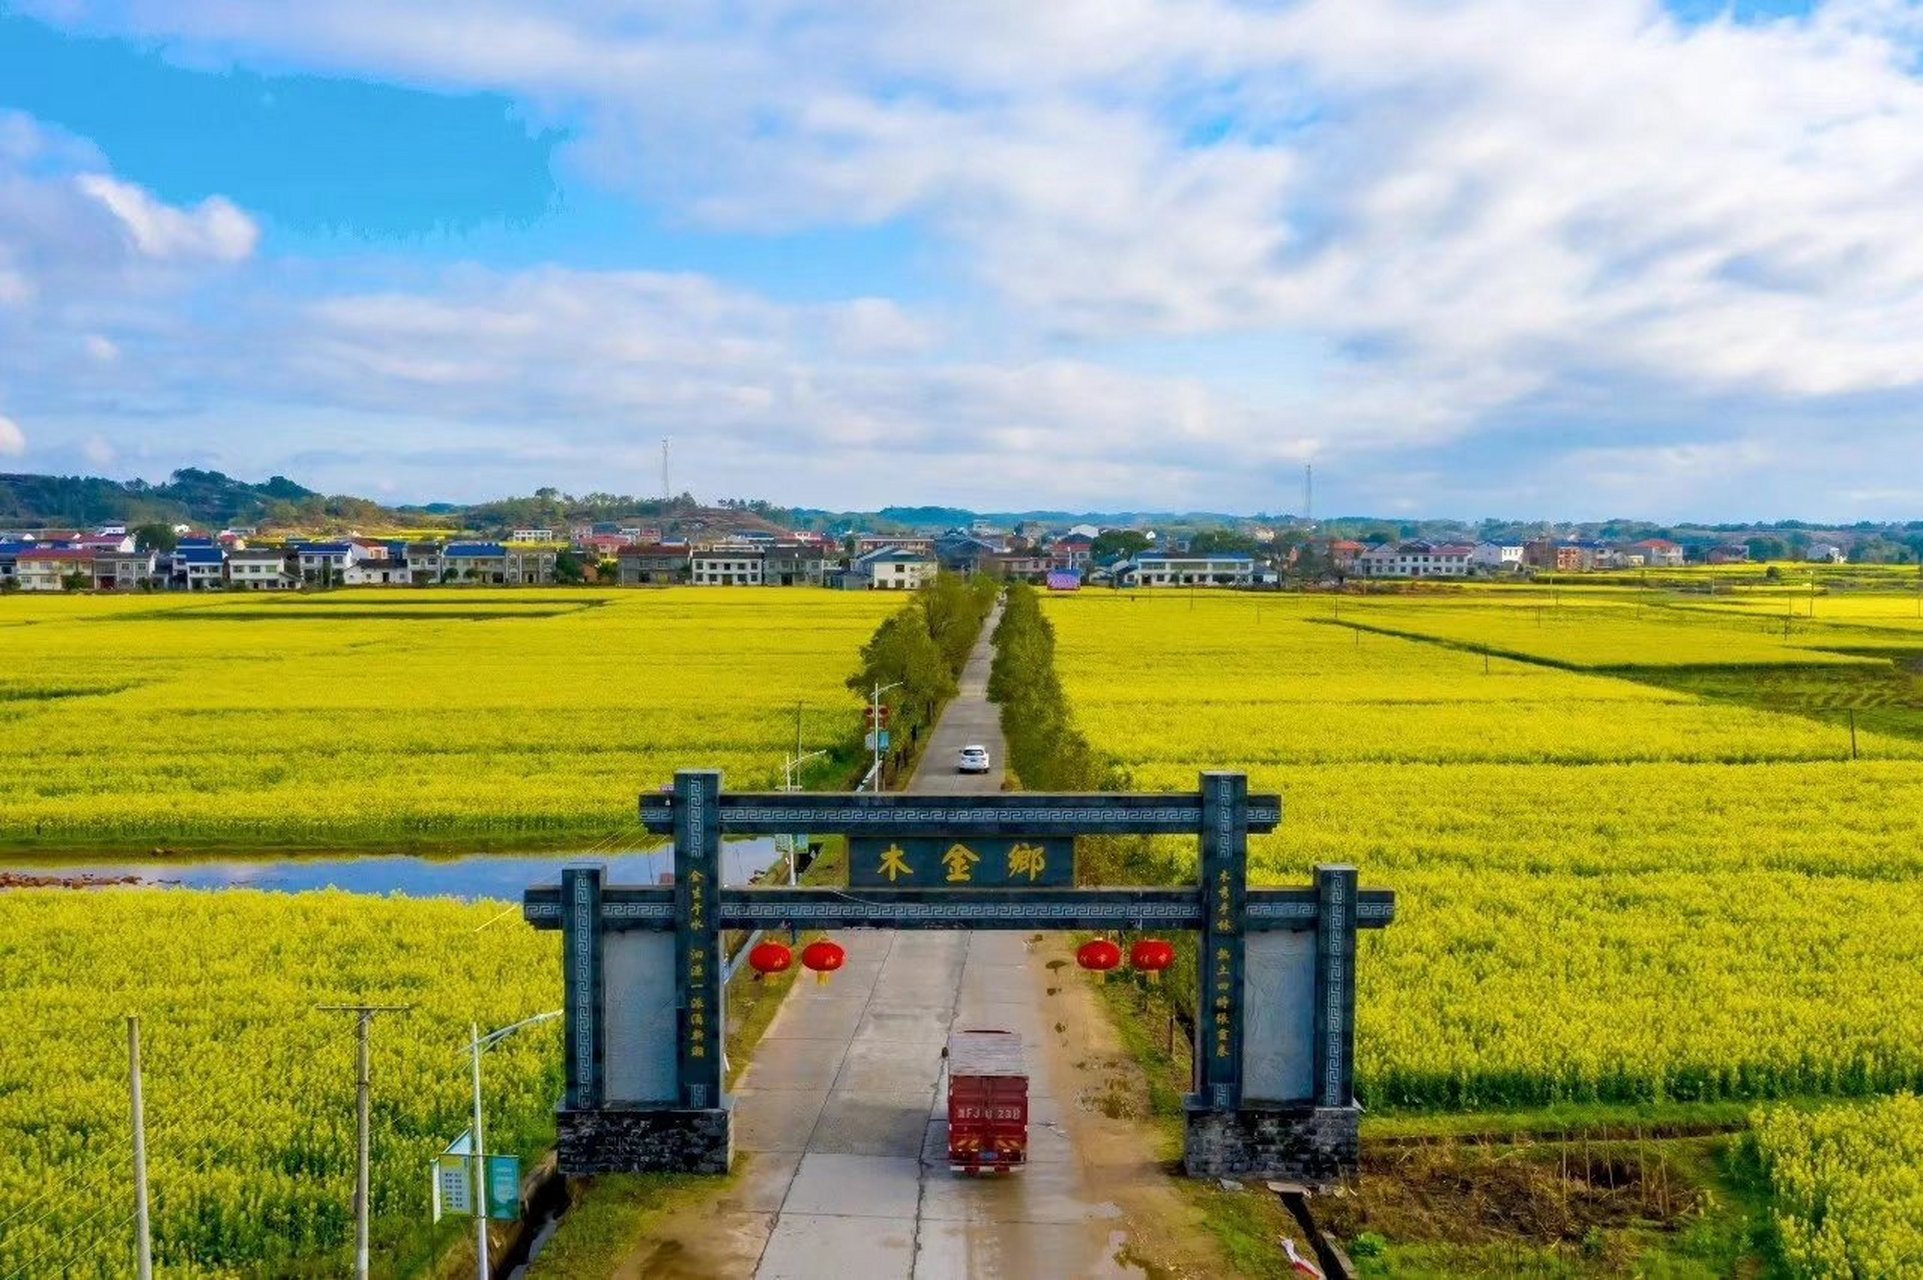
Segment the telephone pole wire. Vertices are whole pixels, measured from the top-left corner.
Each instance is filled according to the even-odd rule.
[[[144,1114],[138,1016],[130,1014],[127,1018],[129,1051],[131,1106],[133,1137],[133,1171],[135,1186],[135,1215],[138,1280],[152,1280],[152,1251],[149,1212]]]
[[[370,1066],[370,1030],[373,1016],[384,1013],[403,1013],[411,1010],[412,1005],[320,1005],[321,1011],[350,1012],[357,1015],[358,1064],[357,1081],[357,1176],[354,1206],[356,1222],[356,1280],[369,1280],[369,1228],[370,1176],[369,1172],[371,1075]]]

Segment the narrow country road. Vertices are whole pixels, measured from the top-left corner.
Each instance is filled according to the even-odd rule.
[[[1061,1106],[1046,1068],[1041,985],[1024,935],[999,932],[856,932],[841,936],[848,962],[829,984],[798,983],[757,1048],[737,1092],[737,1149],[749,1155],[744,1183],[712,1228],[745,1243],[766,1232],[754,1275],[765,1280],[946,1280],[965,1277],[1066,1278],[1140,1274],[1114,1260],[1122,1241],[1118,1211],[1091,1188],[1061,1123]],[[1031,1164],[1015,1174],[974,1178],[949,1172],[946,1160],[945,1083],[940,1055],[951,1026],[1008,1029],[1023,1035],[1031,1074]],[[985,698],[996,616],[989,620],[909,788],[925,794],[994,794],[1001,790],[1005,749],[996,710]],[[993,771],[972,777],[955,772],[956,753],[971,743],[989,748]]]

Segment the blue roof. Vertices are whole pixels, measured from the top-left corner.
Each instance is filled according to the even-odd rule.
[[[210,548],[216,546],[215,539],[204,537],[181,537],[176,544],[178,548]]]
[[[190,564],[216,564],[223,563],[225,558],[223,551],[218,547],[194,545],[177,548],[175,559]]]
[[[343,542],[309,542],[298,544],[298,551],[303,554],[316,554],[337,555],[350,553],[353,549],[353,543]]]
[[[450,543],[444,550],[443,555],[449,558],[483,558],[502,557],[507,554],[505,546],[499,543],[481,542]]]

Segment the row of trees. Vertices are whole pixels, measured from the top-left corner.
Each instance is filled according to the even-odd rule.
[[[867,699],[875,688],[896,685],[881,696],[888,709],[893,742],[889,756],[897,764],[909,757],[923,730],[931,726],[945,703],[957,693],[957,681],[1000,589],[994,580],[942,572],[925,584],[903,608],[887,618],[860,652],[860,665],[847,682],[848,688]]]

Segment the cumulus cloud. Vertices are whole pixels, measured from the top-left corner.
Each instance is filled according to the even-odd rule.
[[[166,205],[138,186],[101,174],[85,174],[74,179],[78,188],[111,211],[125,227],[140,252],[157,259],[206,259],[231,262],[250,257],[258,239],[258,230],[253,220],[225,198],[211,196],[190,210]]]
[[[939,237],[999,308],[971,333],[886,299],[792,308],[686,277],[546,272],[438,278],[422,288],[345,290],[293,314],[260,315],[243,348],[274,342],[267,364],[296,386],[368,412],[412,412],[432,393],[447,415],[519,411],[702,420],[748,437],[867,447],[887,437],[935,458],[958,437],[996,443],[1047,476],[1072,455],[1134,485],[1183,482],[1182,446],[1216,449],[1218,468],[1337,455],[1379,465],[1380,449],[1455,448],[1536,403],[1581,408],[1630,393],[1701,416],[1743,406],[1825,405],[1886,442],[1906,418],[1862,401],[1916,395],[1923,372],[1923,81],[1923,23],[1913,8],[1871,0],[1835,0],[1802,17],[1684,22],[1652,0],[1549,6],[1527,0],[1072,0],[956,6],[931,0],[783,0],[752,7],[632,9],[589,0],[530,7],[499,0],[430,0],[398,12],[376,0],[210,5],[181,0],[45,0],[25,6],[71,27],[165,39],[216,56],[516,95],[536,118],[569,124],[575,166],[686,221],[750,234],[909,221]],[[144,258],[233,261],[254,251],[252,223],[232,207],[167,208],[116,183],[93,194]],[[1209,380],[1120,372],[1143,343],[1236,340],[1245,363],[1263,359],[1253,339],[1318,355],[1287,387],[1247,398]],[[1573,439],[1559,456],[1575,472],[1707,476],[1698,454],[1622,456]],[[1754,447],[1779,470],[1808,417],[1762,413]],[[0,315],[37,277],[0,255]]]
[[[0,456],[19,456],[25,453],[27,443],[25,434],[15,421],[0,415]]]

